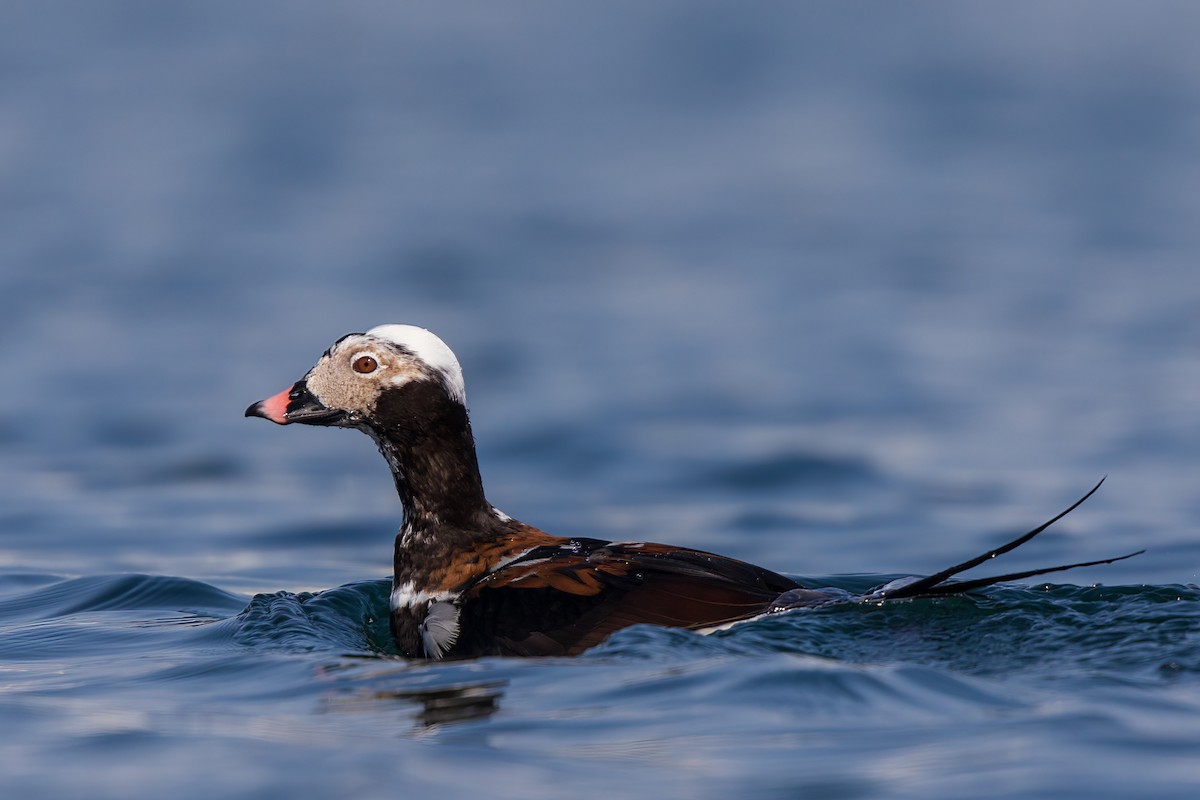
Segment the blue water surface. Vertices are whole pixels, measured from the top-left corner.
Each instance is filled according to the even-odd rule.
[[[6,797],[634,797],[1193,798],[1200,787],[1200,161],[1200,8],[1178,3],[837,4],[607,3],[157,3],[32,3],[5,11],[0,43],[0,565],[0,791]],[[709,636],[647,627],[628,628],[579,658],[416,663],[397,658],[387,633],[388,574],[399,509],[385,465],[366,438],[346,431],[277,427],[241,417],[244,407],[296,381],[335,337],[390,321],[433,328],[462,361],[489,499],[510,514],[557,534],[670,542],[720,552],[851,592],[956,563],[1046,520],[1108,474],[1101,492],[1035,542],[978,571],[1011,571],[1148,549],[1138,558],[939,600],[836,606],[772,617]]]

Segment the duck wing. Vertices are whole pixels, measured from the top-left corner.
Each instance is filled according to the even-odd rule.
[[[461,635],[450,655],[467,658],[482,655],[573,655],[594,646],[619,629],[639,623],[694,629],[714,628],[766,612],[782,593],[802,587],[789,578],[738,560],[696,550],[651,543],[614,543],[588,539],[571,539],[557,545],[539,547],[472,584],[459,596]]]

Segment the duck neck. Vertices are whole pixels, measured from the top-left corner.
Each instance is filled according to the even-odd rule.
[[[437,384],[416,382],[396,390],[397,397],[381,408],[389,409],[380,414],[380,425],[370,431],[391,468],[396,488],[403,507],[403,530],[406,536],[419,538],[438,537],[442,531],[454,538],[474,539],[483,536],[488,527],[484,522],[495,515],[484,494],[470,423],[465,406],[445,394]]]

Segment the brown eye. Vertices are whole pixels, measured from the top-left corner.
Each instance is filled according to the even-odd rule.
[[[367,355],[361,355],[352,361],[352,366],[353,370],[361,374],[369,374],[375,371],[378,367],[378,363],[374,357]]]

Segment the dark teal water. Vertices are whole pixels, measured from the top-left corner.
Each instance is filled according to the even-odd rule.
[[[39,3],[4,12],[0,32],[0,675],[0,791],[6,797],[647,797],[1192,798],[1200,788],[1200,228],[1200,51],[1194,45],[1200,14],[1187,4],[758,4],[751,9],[706,2],[487,5],[212,3],[186,5]],[[508,513],[558,534],[672,542],[717,551],[853,591],[964,560],[1054,515],[1107,473],[1104,489],[1041,538],[993,565],[1000,572],[1148,549],[1139,558],[958,598],[826,608],[765,619],[714,635],[631,628],[578,659],[418,664],[392,657],[386,631],[387,577],[399,512],[385,467],[366,439],[351,432],[271,427],[241,410],[297,379],[336,336],[385,322],[419,323],[440,333],[462,360],[489,498]]]

